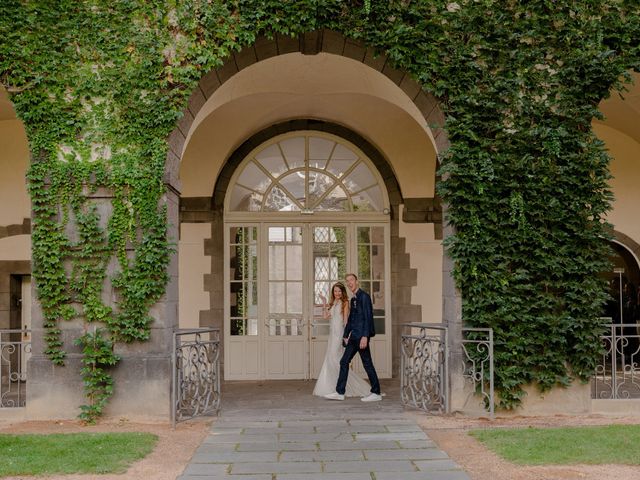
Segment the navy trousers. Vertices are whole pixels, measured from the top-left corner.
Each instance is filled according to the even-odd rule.
[[[340,371],[336,388],[336,393],[345,394],[349,370],[349,365],[356,353],[359,353],[370,383],[372,393],[380,394],[380,386],[376,371],[374,367],[368,341],[366,349],[359,349],[360,339],[350,339],[340,361]]]

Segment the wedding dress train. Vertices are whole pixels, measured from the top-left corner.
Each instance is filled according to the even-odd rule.
[[[340,366],[340,360],[344,352],[344,348],[342,342],[342,336],[344,329],[343,317],[340,304],[336,303],[331,309],[330,329],[327,348],[326,355],[312,395],[321,396],[335,392]],[[349,373],[345,394],[347,396],[367,396],[370,392],[370,384],[352,370]]]

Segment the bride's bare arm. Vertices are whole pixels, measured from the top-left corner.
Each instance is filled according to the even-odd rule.
[[[329,318],[330,306],[327,304],[326,297],[323,296],[325,295],[320,295],[321,300],[322,298],[323,303],[323,307],[322,311],[323,319],[327,319]]]

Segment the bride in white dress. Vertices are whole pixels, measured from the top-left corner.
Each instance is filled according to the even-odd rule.
[[[321,396],[335,392],[340,366],[340,360],[344,351],[342,336],[348,315],[349,305],[346,289],[342,283],[338,282],[332,288],[330,304],[324,311],[324,317],[327,318],[330,312],[330,329],[326,355],[312,395]],[[348,377],[345,396],[366,396],[370,394],[370,384],[352,371]]]

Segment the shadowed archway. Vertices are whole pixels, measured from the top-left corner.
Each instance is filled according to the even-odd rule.
[[[200,312],[199,325],[222,327],[223,319],[221,273],[223,268],[221,255],[223,244],[221,234],[222,206],[229,181],[235,168],[246,152],[275,134],[302,129],[326,131],[347,139],[362,148],[374,161],[385,182],[392,208],[392,263],[393,281],[391,286],[394,296],[392,303],[393,317],[405,321],[421,321],[421,306],[411,304],[411,288],[417,285],[417,269],[411,267],[404,239],[398,235],[399,207],[403,205],[402,220],[407,223],[434,223],[435,239],[443,238],[443,209],[437,196],[429,198],[407,198],[403,196],[391,164],[359,134],[345,127],[320,120],[301,119],[282,122],[263,129],[246,140],[230,155],[216,179],[216,185],[212,197],[192,197],[180,199],[175,217],[170,215],[170,223],[177,226],[181,222],[212,222],[212,237],[205,241],[205,255],[212,257],[212,274],[204,274],[204,288],[210,295],[210,310]],[[322,30],[305,34],[294,38],[278,36],[272,39],[261,37],[252,45],[229,57],[222,66],[205,74],[192,93],[182,118],[168,138],[169,148],[165,171],[165,179],[177,197],[181,189],[179,174],[182,156],[189,138],[207,101],[212,98],[219,88],[245,68],[272,57],[293,53],[312,55],[323,53],[345,57],[361,63],[385,76],[406,96],[408,102],[413,104],[421,125],[425,125],[426,130],[436,152],[441,152],[450,146],[443,128],[445,117],[437,99],[425,90],[407,73],[395,69],[385,56],[376,56],[373,49],[333,31]],[[450,278],[451,263],[445,257],[443,271],[444,301],[445,320],[455,328],[460,323],[459,298]],[[399,367],[397,346],[394,340],[394,371]],[[398,327],[394,323],[394,336]]]

